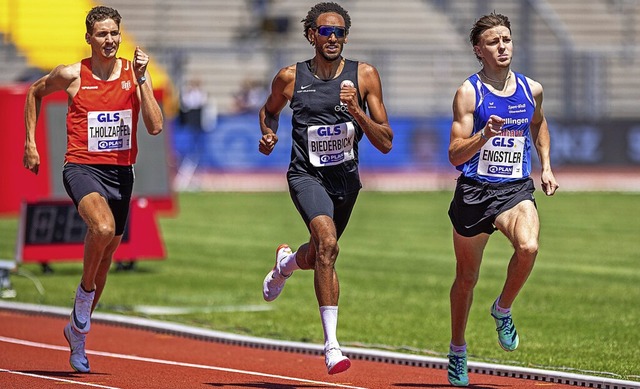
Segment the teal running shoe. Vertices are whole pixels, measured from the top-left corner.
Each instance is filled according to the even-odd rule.
[[[467,355],[465,352],[461,353],[456,353],[450,350],[448,357],[449,361],[448,368],[448,380],[451,385],[456,386],[468,386],[469,382],[467,363]]]
[[[496,330],[498,334],[498,340],[499,344],[505,351],[510,352],[515,350],[519,344],[519,338],[514,324],[513,323],[511,314],[506,314],[498,312],[495,306],[495,301],[491,308],[491,315],[494,319],[496,324]]]

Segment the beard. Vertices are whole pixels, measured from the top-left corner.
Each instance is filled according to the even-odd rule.
[[[319,52],[320,54],[326,61],[331,62],[340,59],[343,51],[343,45],[339,45],[339,50],[336,52],[328,53],[324,50],[320,50]]]

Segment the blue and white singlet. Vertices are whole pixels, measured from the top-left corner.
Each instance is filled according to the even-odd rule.
[[[531,170],[531,148],[530,125],[535,109],[535,102],[530,88],[524,75],[514,72],[516,79],[516,91],[510,96],[498,96],[491,92],[479,78],[478,74],[474,74],[468,78],[475,90],[476,98],[476,108],[474,112],[474,124],[472,134],[476,133],[484,128],[490,116],[496,115],[506,120],[501,134],[489,139],[476,154],[468,161],[456,167],[466,177],[482,182],[501,183],[514,181],[529,177]]]

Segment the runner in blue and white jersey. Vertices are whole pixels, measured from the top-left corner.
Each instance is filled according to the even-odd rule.
[[[490,313],[495,321],[499,344],[506,351],[513,351],[519,346],[519,337],[512,320],[511,307],[531,272],[538,252],[539,220],[533,192],[535,188],[530,176],[532,164],[531,146],[535,146],[541,166],[541,187],[545,194],[551,196],[558,188],[550,163],[550,138],[548,126],[542,109],[543,91],[541,84],[511,70],[513,48],[510,20],[504,15],[492,13],[477,20],[470,32],[470,39],[474,52],[482,67],[479,72],[471,76],[458,88],[453,101],[453,120],[450,137],[449,160],[461,172],[448,213],[453,226],[453,241],[456,258],[456,276],[450,292],[452,334],[449,351],[448,380],[454,386],[468,386],[466,327],[473,298],[473,291],[478,279],[484,250],[492,233],[497,229],[508,238],[514,248],[508,267],[506,281],[497,298],[491,306]]]

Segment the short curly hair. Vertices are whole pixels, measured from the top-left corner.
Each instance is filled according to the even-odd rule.
[[[346,34],[348,35],[351,24],[351,19],[347,11],[343,7],[336,3],[332,2],[323,2],[317,4],[310,9],[306,17],[301,20],[304,28],[303,35],[310,41],[308,34],[309,29],[317,29],[317,20],[320,15],[326,13],[335,13],[339,15],[344,19],[345,23]]]
[[[93,31],[94,24],[108,19],[112,19],[117,25],[119,29],[120,23],[122,18],[118,11],[113,8],[108,7],[104,6],[97,6],[92,8],[87,15],[85,23],[87,33],[91,34]]]

